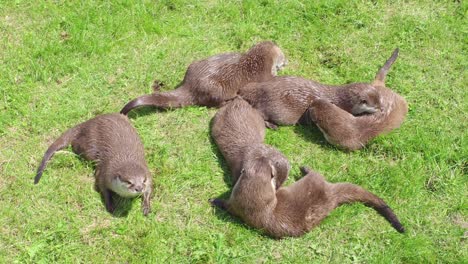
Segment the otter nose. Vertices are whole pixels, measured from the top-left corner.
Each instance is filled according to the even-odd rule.
[[[142,192],[143,188],[142,186],[137,186],[134,188],[135,192]]]

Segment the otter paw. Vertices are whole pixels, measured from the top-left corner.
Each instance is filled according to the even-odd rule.
[[[158,80],[154,80],[154,81],[151,87],[154,93],[155,92],[159,92],[161,87],[165,86],[164,85],[164,83],[163,82]]]
[[[142,212],[143,210],[143,215],[146,216],[150,213],[151,210],[149,206],[144,206]]]
[[[279,129],[277,128],[279,127],[275,124],[267,121],[265,121],[265,126],[270,129],[275,130]]]
[[[222,201],[224,200],[213,198],[215,199],[209,199],[210,204],[215,207],[217,207],[221,209],[226,210],[226,206],[225,201]]]
[[[311,169],[307,166],[301,166],[300,169],[302,176],[304,176],[310,173],[311,171]]]

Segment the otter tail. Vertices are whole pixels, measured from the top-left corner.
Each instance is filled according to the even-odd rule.
[[[194,104],[191,96],[182,86],[177,89],[169,92],[159,93],[150,94],[141,96],[129,102],[124,106],[120,112],[122,114],[127,115],[132,109],[144,106],[151,106],[160,108],[164,109],[171,108],[178,108]]]
[[[340,205],[346,203],[361,202],[377,211],[381,215],[399,232],[402,233],[406,230],[404,228],[390,207],[380,198],[370,192],[359,186],[353,184],[347,183],[338,183],[333,185],[334,196],[337,200],[337,205]]]
[[[380,86],[384,86],[386,76],[390,68],[397,58],[399,53],[399,49],[397,47],[393,52],[391,56],[377,73],[373,82],[373,85]]]
[[[34,179],[34,184],[37,184],[39,181],[45,168],[47,163],[55,153],[55,152],[64,148],[70,144],[73,139],[75,139],[79,131],[80,125],[74,127],[69,129],[64,133],[51,145],[49,147],[44,155],[36,174],[35,178]]]

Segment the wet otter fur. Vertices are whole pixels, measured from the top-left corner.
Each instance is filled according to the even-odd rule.
[[[281,50],[277,45],[270,41],[264,41],[255,45],[244,54],[236,53],[227,53],[218,55],[202,60],[194,62],[187,69],[184,79],[181,84],[177,89],[166,92],[157,92],[139,97],[127,103],[121,111],[125,115],[133,109],[142,106],[151,106],[163,109],[172,108],[177,108],[192,105],[196,105],[214,107],[220,107],[222,103],[236,96],[239,89],[249,82],[260,82],[268,80],[274,77],[277,73],[287,62],[286,58]]]
[[[146,215],[150,212],[150,201],[152,189],[151,176],[146,164],[143,145],[136,131],[130,123],[127,117],[119,113],[101,115],[80,124],[64,132],[47,150],[41,162],[34,180],[35,185],[39,182],[48,161],[51,159],[55,152],[66,147],[71,144],[74,152],[82,156],[86,159],[96,162],[96,169],[95,173],[96,185],[103,197],[107,211],[114,212],[114,206],[112,200],[112,193],[116,193],[123,197],[129,197],[142,196],[142,206],[143,214]]]

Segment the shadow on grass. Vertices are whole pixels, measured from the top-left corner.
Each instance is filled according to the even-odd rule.
[[[112,201],[115,209],[113,213],[108,212],[113,216],[116,217],[126,217],[131,209],[133,205],[133,199],[141,199],[140,197],[134,198],[125,198],[121,197],[112,191]],[[108,211],[105,208],[105,203],[103,195],[100,192],[96,184],[96,182],[94,187],[95,191],[99,193],[104,210]]]
[[[317,126],[313,123],[309,123],[307,124],[299,124],[294,126],[294,132],[299,135],[299,137],[306,141],[307,141],[319,146],[321,148],[328,150],[343,151],[327,142],[322,133]]]
[[[144,116],[157,113],[161,113],[172,110],[174,109],[164,109],[153,106],[143,106],[141,107],[135,108],[130,111],[127,115],[129,119],[133,119],[140,116]],[[119,111],[120,112],[121,108]]]
[[[232,188],[231,176],[231,172],[225,159],[224,158],[212,136],[211,135],[212,129],[212,125],[214,117],[210,120],[209,125],[209,132],[210,136],[209,138],[211,146],[211,150],[215,153],[217,160],[221,167],[222,168],[224,177],[223,178],[224,181],[227,186]]]

